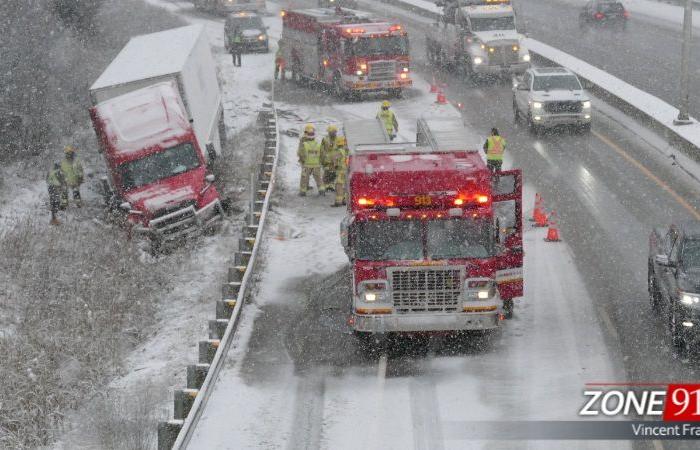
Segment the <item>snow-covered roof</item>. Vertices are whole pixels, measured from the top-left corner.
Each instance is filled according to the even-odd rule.
[[[133,37],[113,60],[92,86],[90,90],[96,90],[107,87],[176,73],[181,71],[203,31],[203,27],[199,25],[193,25],[150,34]]]
[[[478,6],[468,6],[462,7],[463,12],[467,15],[473,17],[498,17],[511,16],[514,14],[512,6],[508,5],[480,5]]]
[[[174,81],[155,84],[114,98],[98,104],[95,108],[98,117],[103,121],[107,138],[110,143],[109,153],[116,157],[124,158],[156,145],[166,147],[174,144],[177,139],[191,130],[184,108]]]

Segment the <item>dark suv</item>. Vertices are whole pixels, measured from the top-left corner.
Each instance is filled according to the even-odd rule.
[[[226,19],[224,32],[225,34],[225,45],[228,52],[232,51],[233,38],[237,28],[242,35],[243,51],[258,51],[267,53],[269,50],[269,45],[267,32],[267,28],[258,14],[251,12],[239,12],[228,15]]]
[[[629,18],[629,14],[620,1],[591,0],[581,10],[579,16],[579,23],[580,27],[593,26],[616,26],[620,28],[625,29]]]

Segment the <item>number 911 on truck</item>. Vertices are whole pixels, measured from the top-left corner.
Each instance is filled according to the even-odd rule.
[[[403,25],[389,22],[362,11],[336,7],[283,11],[282,54],[295,81],[310,80],[331,86],[335,94],[342,99],[354,93],[378,91],[388,91],[391,96],[399,96],[403,89],[411,86],[409,48],[408,35]]]
[[[382,135],[382,126],[366,120],[344,123],[344,131],[350,147],[348,180],[349,188],[348,213],[341,225],[341,240],[352,266],[352,306],[351,325],[355,333],[362,338],[378,333],[452,332],[498,328],[501,319],[513,315],[513,298],[523,296],[522,187],[520,170],[503,171],[494,176],[487,167],[479,151],[480,140],[477,134],[463,126],[461,118],[442,117],[418,120],[417,144],[391,143]]]

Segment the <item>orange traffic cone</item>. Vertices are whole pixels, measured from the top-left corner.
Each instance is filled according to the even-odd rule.
[[[536,206],[535,210],[533,212],[534,227],[544,227],[548,225],[548,219],[546,214],[544,211],[543,203],[545,203],[540,195],[539,202],[539,207]]]
[[[437,94],[436,103],[439,104],[443,105],[448,103],[445,95],[442,89],[437,90]]]
[[[542,212],[543,207],[542,202],[542,198],[540,194],[536,192],[535,200],[532,217],[531,216],[530,221],[536,221],[536,219]]]
[[[549,220],[549,227],[547,235],[544,241],[551,242],[558,242],[561,240],[559,235],[559,231],[556,222],[554,218],[556,217],[556,212],[552,210]]]
[[[438,92],[438,88],[437,83],[435,79],[435,77],[433,74],[432,81],[430,84],[430,93],[436,93]]]

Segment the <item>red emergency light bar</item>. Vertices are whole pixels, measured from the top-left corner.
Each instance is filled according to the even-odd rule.
[[[344,31],[348,34],[363,34],[365,33],[365,29],[361,28],[346,28]]]
[[[478,193],[470,196],[466,195],[458,195],[452,199],[441,197],[435,197],[428,195],[419,195],[398,199],[392,197],[378,198],[374,198],[366,196],[359,197],[355,203],[359,207],[366,209],[389,208],[398,206],[396,205],[413,208],[424,208],[439,205],[451,204],[456,206],[475,205],[485,205],[489,203],[491,199],[488,195]]]
[[[391,32],[400,31],[402,30],[402,26],[400,25],[393,25],[389,27],[389,31]]]

